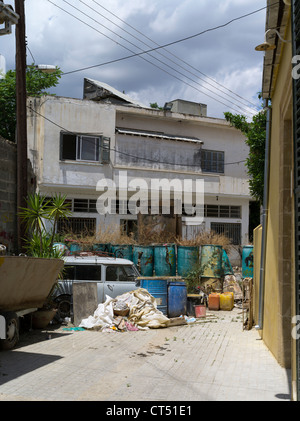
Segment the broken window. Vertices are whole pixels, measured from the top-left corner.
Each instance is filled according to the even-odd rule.
[[[83,135],[66,133],[61,132],[60,157],[61,160],[69,160],[84,161],[106,163],[110,163],[110,138],[102,136]]]

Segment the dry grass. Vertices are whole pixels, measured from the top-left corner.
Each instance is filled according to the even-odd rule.
[[[176,243],[179,245],[191,246],[210,245],[219,245],[221,246],[227,251],[231,245],[231,241],[230,240],[227,236],[215,233],[214,231],[210,231],[210,232],[203,231],[195,236],[195,237],[189,240],[178,238],[177,239]]]
[[[66,234],[65,241],[75,242],[81,245],[84,250],[88,250],[95,244],[100,243],[105,244],[109,243],[114,244],[135,244],[146,245],[157,244],[174,243],[178,245],[187,246],[216,245],[221,245],[227,252],[231,245],[231,243],[227,236],[216,233],[212,231],[210,232],[202,231],[193,238],[188,240],[177,236],[173,233],[153,222],[154,223],[142,223],[139,225],[138,236],[138,240],[132,235],[129,236],[121,232],[119,227],[113,224],[105,227],[100,227],[96,235],[85,234],[77,235],[70,233]]]

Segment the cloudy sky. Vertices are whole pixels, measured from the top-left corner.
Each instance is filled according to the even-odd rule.
[[[209,117],[223,117],[224,110],[244,114],[251,117],[259,105],[257,94],[261,89],[263,53],[254,51],[255,46],[263,42],[266,13],[266,0],[82,0],[25,0],[27,48],[27,64],[55,64],[64,72],[59,85],[51,92],[64,97],[82,98],[83,78],[88,77],[108,84],[147,105],[156,101],[160,107],[175,98],[207,104]],[[6,70],[15,69],[15,38],[14,33],[0,37],[0,54],[6,58]],[[172,45],[145,54],[135,55],[168,44]],[[14,5],[14,0],[4,0],[5,4]]]

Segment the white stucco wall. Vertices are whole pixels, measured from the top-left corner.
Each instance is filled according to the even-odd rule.
[[[155,110],[99,103],[87,100],[48,96],[40,99],[29,99],[29,105],[33,110],[28,110],[28,155],[37,177],[38,188],[42,193],[49,194],[60,192],[67,194],[69,198],[97,199],[101,193],[96,191],[97,182],[104,178],[117,181],[119,171],[127,171],[128,182],[141,176],[149,185],[154,178],[180,179],[204,180],[205,203],[241,206],[242,210],[240,220],[205,218],[205,229],[210,229],[210,222],[242,223],[242,242],[246,245],[248,238],[249,203],[250,198],[247,173],[244,162],[248,155],[248,148],[240,132],[232,127],[224,120],[205,117],[197,117]],[[60,131],[68,131],[74,133],[103,135],[111,138],[111,164],[60,160]],[[114,133],[116,127],[163,132],[171,135],[195,137],[203,141],[203,149],[225,151],[225,174],[201,173],[199,157],[199,167],[195,167],[200,145],[186,142],[148,138],[131,137]],[[100,215],[96,213],[78,213],[73,216],[96,218],[98,224],[119,224],[120,219],[136,219],[135,215]],[[137,157],[147,150],[147,156],[156,158],[159,162],[177,162],[182,165],[173,166],[133,159],[124,155],[122,158],[113,152],[115,148]],[[197,219],[183,217],[183,224],[191,226],[197,224]]]

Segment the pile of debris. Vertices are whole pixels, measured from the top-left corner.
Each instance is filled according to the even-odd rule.
[[[129,331],[146,330],[150,328],[155,328],[168,327],[170,324],[170,319],[159,310],[158,310],[155,298],[145,289],[141,288],[123,294],[113,299],[112,297],[106,296],[106,301],[98,306],[94,314],[85,319],[84,318],[78,326],[87,329],[91,329],[105,331],[117,330],[118,331]]]

